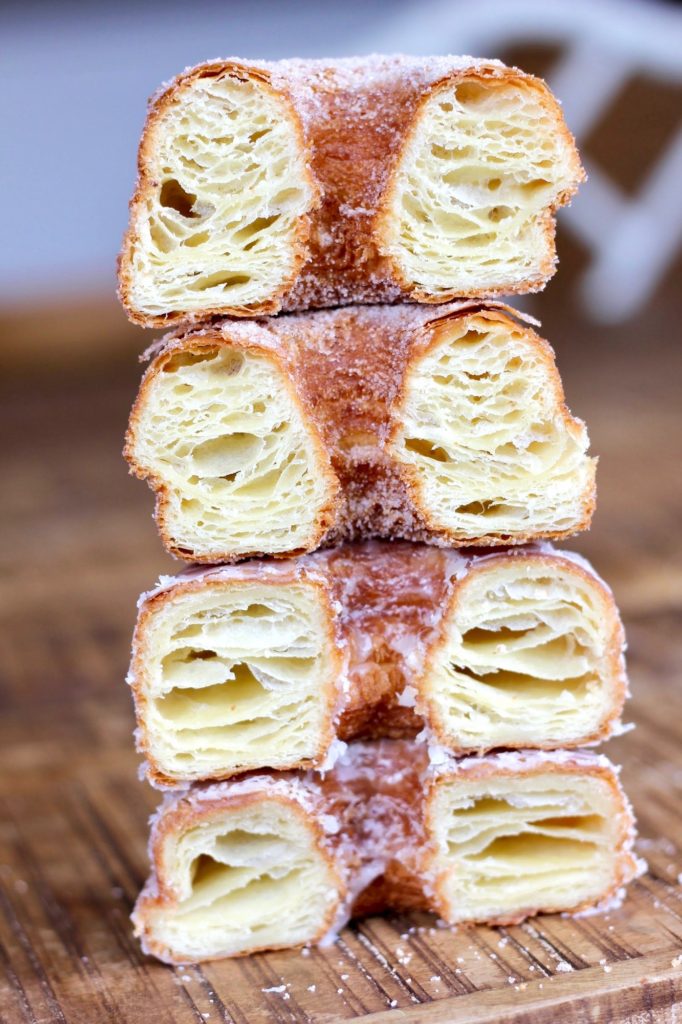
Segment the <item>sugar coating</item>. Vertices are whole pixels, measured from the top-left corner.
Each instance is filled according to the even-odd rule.
[[[203,584],[211,585],[207,598],[216,593],[214,588],[224,583],[230,602],[242,584],[273,585],[260,596],[277,600],[278,588],[308,582],[320,591],[309,599],[315,604],[324,596],[325,648],[331,641],[335,649],[333,677],[317,680],[330,694],[328,737],[317,746],[316,760],[304,762],[323,772],[331,771],[351,739],[411,736],[428,747],[432,765],[450,766],[454,751],[482,751],[512,743],[485,742],[485,733],[480,734],[480,745],[458,738],[457,727],[445,728],[439,718],[448,690],[432,691],[436,677],[441,687],[451,685],[433,672],[441,672],[438,651],[448,651],[449,638],[476,625],[477,598],[465,597],[472,584],[488,590],[503,613],[507,587],[524,586],[524,579],[532,575],[552,578],[553,572],[566,573],[564,554],[544,544],[486,554],[469,550],[447,551],[431,546],[373,541],[325,550],[284,562],[253,561],[236,566],[194,567],[174,577],[165,577],[140,600],[140,623],[136,629],[129,680],[137,698],[148,689],[146,621],[170,603],[174,615],[180,616],[184,592],[200,600]],[[604,612],[612,627],[604,635],[604,661],[594,662],[592,689],[598,682],[603,698],[583,723],[575,720],[571,741],[575,746],[596,743],[621,729],[619,714],[625,687],[618,618],[609,593],[600,591],[599,579],[589,570],[590,600],[605,601]],[[144,701],[138,708],[138,746],[149,760]],[[496,575],[519,565],[520,573],[505,584],[495,585]],[[159,779],[149,764],[144,768],[153,784],[173,785],[175,780]],[[573,629],[588,628],[579,618],[564,636],[569,647]],[[584,588],[582,562],[576,580],[569,585]],[[298,764],[293,758],[272,766],[287,767]],[[555,699],[562,708],[562,691],[559,687]],[[534,745],[530,737],[518,746]],[[568,738],[553,746],[571,745]]]
[[[341,60],[244,61],[238,58],[210,61],[189,69],[154,96],[140,150],[140,173],[120,270],[121,296],[132,318],[148,326],[200,320],[227,312],[239,317],[364,302],[389,304],[407,298],[436,304],[464,295],[499,295],[538,290],[554,271],[553,215],[572,195],[583,176],[575,147],[557,104],[542,81],[495,61],[453,56],[423,57],[373,55]],[[172,195],[163,196],[163,186],[170,182]],[[230,131],[226,138],[223,127],[229,117]]]
[[[567,411],[552,351],[516,312],[495,302],[447,304],[438,310],[418,306],[356,307],[249,322],[225,320],[185,333],[169,335],[144,378],[131,421],[126,452],[136,474],[147,477],[158,494],[157,520],[167,547],[185,559],[222,562],[257,553],[279,555],[373,537],[425,542],[444,547],[494,546],[567,536],[588,525],[594,499],[594,461],[587,456],[588,437],[584,425]],[[198,455],[209,442],[230,451],[236,435],[220,430],[225,411],[212,420],[207,409],[226,409],[227,395],[267,367],[268,384],[250,385],[264,410],[288,406],[286,434],[272,431],[267,412],[239,420],[254,431],[254,454],[241,456],[239,471],[224,477],[204,473]],[[244,522],[238,495],[247,495],[243,482],[267,480],[262,503],[269,516],[279,500],[287,511],[286,529],[274,531],[256,517],[252,529]],[[240,377],[221,376],[221,368],[233,352],[240,361]],[[275,447],[278,453],[277,472],[266,473],[263,453]],[[292,492],[286,458],[295,466],[302,493]],[[519,403],[516,419],[504,415],[510,400]],[[189,398],[173,382],[189,380]],[[476,401],[482,415],[472,420],[469,410]]]
[[[247,795],[266,801],[293,800],[304,810],[314,828],[315,842],[334,866],[339,885],[336,910],[330,927],[318,941],[323,945],[331,944],[352,914],[372,912],[393,901],[397,907],[442,911],[439,875],[430,854],[433,839],[427,811],[430,791],[438,782],[424,746],[416,747],[405,740],[353,744],[338,758],[332,771],[323,777],[312,772],[284,774],[259,773],[245,779],[197,788],[187,793],[166,798],[153,820],[150,853],[152,857],[166,821],[183,805],[192,812],[191,827],[200,827],[202,816]],[[506,780],[545,773],[548,769],[574,773],[602,772],[617,796],[626,829],[617,851],[619,880],[588,912],[602,912],[622,898],[624,884],[644,869],[642,861],[631,858],[634,828],[630,807],[617,784],[613,766],[605,758],[586,752],[521,752],[461,760],[448,766],[449,783],[474,773],[479,779]],[[145,894],[158,893],[157,879],[152,875]],[[512,787],[505,790],[505,798],[512,807],[517,805]],[[518,808],[528,805],[523,792],[519,793]],[[163,863],[152,859],[159,871]],[[163,878],[165,891],[170,879]]]

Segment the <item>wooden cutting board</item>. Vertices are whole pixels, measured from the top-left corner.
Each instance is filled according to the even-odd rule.
[[[633,884],[621,910],[576,920],[545,916],[509,929],[442,930],[430,916],[388,916],[353,923],[332,949],[270,954],[198,967],[172,969],[141,956],[127,916],[146,874],[146,825],[157,796],[137,780],[129,693],[123,682],[136,594],[169,568],[149,523],[150,500],[143,486],[128,479],[117,455],[134,375],[7,395],[1,407],[20,427],[6,432],[2,466],[5,555],[0,583],[3,716],[0,721],[0,1021],[4,1024],[55,1022],[70,1024],[259,1024],[267,1022],[502,1022],[671,1021],[682,1019],[682,935],[682,772],[681,587],[679,517],[682,506],[678,459],[679,410],[674,404],[674,374],[660,351],[656,389],[627,350],[618,361],[594,358],[573,387],[601,455],[602,513],[596,529],[578,545],[616,585],[628,626],[634,698],[627,715],[639,728],[606,747],[611,759],[624,762],[623,779],[637,811],[649,873]],[[627,407],[616,400],[628,383],[636,381]],[[626,471],[637,458],[636,487]]]

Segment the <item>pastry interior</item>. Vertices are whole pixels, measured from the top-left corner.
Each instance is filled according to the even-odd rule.
[[[509,769],[480,779],[467,778],[467,772],[440,779],[431,798],[430,825],[436,850],[433,866],[439,877],[439,889],[445,904],[443,912],[449,922],[513,921],[534,912],[570,910],[599,899],[618,883],[617,867],[623,828],[623,806],[610,784],[599,774],[558,770],[526,774]]]
[[[560,203],[561,195],[575,186],[575,155],[570,138],[557,130],[557,115],[541,90],[526,83],[484,80],[471,76],[457,82],[449,82],[437,89],[422,107],[409,144],[396,170],[386,226],[388,251],[404,278],[428,297],[492,292],[544,278],[551,268],[553,235],[549,211]]]
[[[528,331],[504,316],[482,313],[444,321],[434,333],[434,342],[408,369],[406,388],[395,418],[399,428],[393,440],[394,458],[411,469],[414,492],[431,526],[449,531],[462,542],[491,534],[506,538],[549,535],[577,529],[585,516],[585,500],[593,485],[594,461],[586,456],[588,437],[583,423],[571,418],[564,405],[561,385],[549,349]]]
[[[297,115],[285,94],[270,86],[261,70],[241,68],[211,68],[178,83],[150,120],[141,149],[142,185],[133,207],[126,274],[129,279],[128,303],[141,316],[158,317],[177,312],[197,317],[206,311],[236,313],[276,310],[280,298],[295,281],[311,249],[329,246],[322,231],[309,241],[307,219],[318,203],[318,188],[344,199],[344,178],[321,109],[331,101],[325,95],[321,108],[311,115],[305,100]],[[366,208],[380,210],[374,239],[362,240],[370,253],[375,246],[392,261],[403,288],[433,302],[464,294],[489,294],[538,287],[553,268],[553,211],[574,190],[580,171],[573,144],[546,89],[526,77],[507,82],[502,77],[480,77],[473,73],[455,76],[434,90],[419,107],[412,125],[397,127],[398,164],[387,183],[361,182]],[[333,108],[340,140],[351,130],[362,131],[362,104],[381,103],[395,84],[377,72],[368,98],[361,100],[338,85],[340,100]],[[309,144],[328,153],[320,186],[314,180],[299,118],[314,118]],[[324,86],[333,93],[338,72],[331,64]],[[343,297],[343,281],[337,280],[328,295]],[[372,61],[367,61],[366,81],[372,81]],[[355,160],[363,166],[362,146]]]
[[[293,552],[315,546],[320,515],[329,499],[326,464],[317,438],[312,436],[279,363],[266,352],[225,346],[188,348],[166,359],[142,405],[135,426],[134,458],[164,491],[163,525],[175,551],[220,559],[228,552],[233,558],[255,553]]]
[[[214,805],[210,802],[186,825],[181,823],[163,836],[161,850],[164,890],[173,897],[147,907],[143,896],[135,915],[138,933],[142,933],[146,948],[165,959],[184,962],[231,956],[259,949],[295,946],[319,938],[329,922],[339,899],[339,882],[319,844],[318,833],[312,819],[292,802],[261,794],[256,800]]]
[[[174,310],[196,315],[204,310],[246,306],[276,297],[296,273],[299,222],[314,202],[314,191],[306,167],[298,124],[290,108],[276,92],[253,76],[225,73],[196,77],[184,83],[154,122],[144,150],[147,175],[144,192],[134,213],[133,229],[138,234],[131,251],[132,303],[143,314],[155,316]]]
[[[507,747],[556,747],[584,742],[598,735],[607,720],[618,712],[623,684],[620,650],[622,636],[609,596],[598,581],[566,559],[521,555],[497,558],[474,571],[458,584],[456,596],[444,618],[441,638],[434,648],[422,688],[431,724],[443,744],[459,752]]]
[[[141,688],[138,711],[144,715],[144,747],[155,771],[171,782],[226,777],[255,768],[304,766],[323,757],[331,738],[339,665],[329,607],[320,587],[300,579],[296,582],[210,581],[204,586],[180,590],[156,605],[154,612],[144,618],[135,642],[142,654],[138,677]]]
[[[151,778],[163,785],[229,778],[240,772],[261,768],[317,767],[325,761],[336,733],[348,741],[369,736],[411,736],[425,724],[435,741],[457,754],[501,749],[574,747],[605,736],[620,713],[625,692],[622,628],[610,594],[590,572],[559,554],[533,551],[476,558],[456,583],[439,621],[423,630],[421,592],[397,593],[389,581],[373,584],[392,549],[380,544],[363,570],[364,546],[349,546],[339,583],[352,579],[353,596],[366,591],[359,604],[330,602],[331,581],[304,574],[294,579],[286,564],[259,563],[255,574],[232,569],[184,583],[182,578],[143,606],[136,632],[132,672],[141,747],[149,762]],[[428,566],[428,548],[424,548],[424,577],[436,586],[447,569]],[[404,573],[417,573],[419,548],[406,549]],[[417,655],[413,648],[421,635],[424,647]]]
[[[306,361],[315,360],[333,376],[335,338],[326,320],[309,319],[315,341],[291,368],[270,351],[221,339],[188,338],[181,349],[164,354],[142,389],[132,420],[126,453],[139,474],[149,476],[162,501],[158,513],[165,541],[174,553],[204,561],[233,559],[252,554],[291,554],[315,548],[334,524],[345,535],[357,535],[368,502],[378,502],[377,535],[404,529],[381,512],[393,502],[408,501],[415,511],[406,517],[408,538],[415,522],[459,545],[478,543],[517,543],[537,537],[569,534],[586,526],[591,510],[596,462],[587,455],[588,437],[583,423],[569,416],[550,347],[509,317],[490,309],[429,323],[425,348],[416,329],[402,375],[404,385],[396,402],[377,392],[370,410],[373,430],[369,463],[354,475],[344,461],[357,455],[337,452],[328,425],[354,419],[364,400],[352,394],[336,407],[324,392],[309,400]],[[340,479],[334,469],[362,486],[348,488],[342,523],[333,522]],[[359,313],[347,355],[350,361],[366,327]],[[405,482],[381,477],[390,462],[404,473]],[[289,320],[284,318],[280,340],[288,341]],[[317,421],[328,424],[325,442],[318,431]]]

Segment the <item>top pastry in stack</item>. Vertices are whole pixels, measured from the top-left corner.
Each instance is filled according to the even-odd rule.
[[[130,420],[125,456],[156,492],[158,529],[169,552],[199,565],[142,597],[130,673],[148,779],[183,792],[168,798],[152,831],[153,876],[135,914],[146,948],[174,962],[318,940],[351,913],[389,905],[433,909],[451,921],[514,920],[542,909],[573,910],[613,894],[633,873],[631,814],[609,764],[573,748],[605,738],[617,727],[625,694],[622,630],[612,596],[590,567],[546,543],[588,527],[594,504],[594,469],[585,428],[567,409],[552,350],[529,319],[497,299],[542,288],[555,269],[554,212],[573,195],[584,173],[559,107],[543,82],[498,62],[456,58],[373,57],[338,61],[212,62],[183,73],[153,100],[139,150],[139,176],[119,269],[121,298],[133,321],[173,331],[154,347]]]

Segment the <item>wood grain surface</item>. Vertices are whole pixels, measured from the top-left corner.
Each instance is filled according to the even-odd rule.
[[[141,956],[127,917],[146,873],[146,825],[157,796],[137,779],[137,759],[131,744],[132,710],[124,678],[137,593],[174,565],[162,554],[151,520],[151,496],[144,486],[128,478],[118,451],[138,368],[60,379],[56,370],[30,382],[16,378],[3,380],[1,623],[2,717],[0,724],[0,1022],[155,1024],[367,1021],[378,1022],[664,1022],[682,1020],[682,684],[680,677],[682,578],[679,367],[681,350],[656,331],[639,346],[609,343],[562,347],[559,359],[573,410],[587,419],[600,464],[600,505],[593,531],[575,543],[612,583],[623,608],[630,643],[629,660],[634,696],[627,715],[639,728],[607,746],[609,756],[624,763],[623,779],[636,807],[649,873],[634,883],[620,911],[574,920],[551,915],[508,929],[441,930],[433,918],[390,916],[359,921],[344,931],[337,946],[323,951],[276,953],[200,967],[173,969]]]

